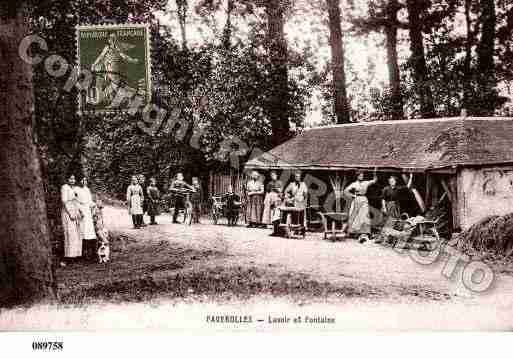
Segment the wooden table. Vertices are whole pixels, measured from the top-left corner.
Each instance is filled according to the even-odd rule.
[[[291,239],[294,235],[298,235],[305,238],[306,234],[305,219],[305,208],[281,206],[279,207],[280,213],[280,222],[279,227],[283,229],[286,237]]]

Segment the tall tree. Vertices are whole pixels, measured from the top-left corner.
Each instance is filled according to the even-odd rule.
[[[286,1],[282,0],[266,0],[264,4],[267,21],[267,43],[269,62],[270,84],[270,93],[268,101],[268,111],[271,122],[272,132],[272,137],[271,141],[274,146],[278,145],[288,139],[289,135],[290,127],[288,115],[289,111],[288,64],[288,59],[287,44],[285,36],[285,12],[288,5]]]
[[[87,133],[94,121],[89,118],[85,120],[77,115],[76,104],[77,90],[66,91],[62,90],[69,76],[52,77],[45,69],[44,62],[33,66],[34,75],[35,115],[35,129],[42,158],[42,166],[48,216],[52,239],[52,246],[56,255],[62,251],[62,241],[60,189],[63,174],[71,172],[77,174],[83,171],[84,144],[87,140]],[[76,42],[74,29],[77,24],[99,24],[108,22],[123,23],[136,21],[152,23],[154,11],[164,9],[166,0],[149,0],[142,2],[135,2],[131,0],[102,1],[84,0],[26,0],[30,5],[30,15],[29,20],[30,31],[44,38],[48,46],[47,54],[57,54],[63,57],[71,64],[75,61]]]
[[[225,0],[227,1],[226,6],[226,21],[223,29],[222,42],[223,48],[228,49],[232,48],[231,47],[231,43],[232,31],[233,31],[232,27],[232,23],[231,19],[232,13],[235,7],[234,0]]]
[[[398,19],[398,13],[403,6],[396,0],[369,0],[369,11],[368,16],[361,18],[353,18],[352,22],[357,33],[364,34],[383,31],[385,35],[385,45],[387,56],[387,63],[390,93],[388,97],[389,105],[388,116],[392,119],[404,119],[403,99],[401,87],[400,65],[399,67],[397,46],[398,40],[398,29],[402,26]]]
[[[465,50],[465,54],[463,66],[463,107],[466,109],[470,109],[472,106],[472,93],[473,95],[472,86],[472,48],[474,44],[474,31],[472,28],[471,12],[472,0],[464,0],[464,9],[466,29]]]
[[[410,62],[412,69],[414,83],[419,103],[420,113],[423,118],[431,118],[435,116],[435,111],[426,62],[424,47],[423,27],[424,23],[422,14],[426,11],[430,4],[430,0],[407,0],[406,2],[408,13],[408,26],[410,41],[410,47],[411,53]]]
[[[0,192],[0,273],[0,305],[28,303],[41,300],[51,300],[56,298],[55,281],[51,263],[50,238],[39,158],[33,135],[33,121],[34,99],[32,83],[32,70],[31,65],[22,60],[18,53],[19,46],[25,36],[29,34],[26,2],[1,2],[0,7],[0,100],[0,140],[2,144],[0,151],[0,173],[3,183]]]
[[[333,84],[334,110],[339,124],[351,122],[350,113],[350,108],[346,91],[346,80],[344,64],[344,52],[341,22],[340,0],[327,0],[329,23],[331,56],[332,62]]]
[[[184,52],[187,48],[187,34],[186,30],[187,28],[186,24],[187,18],[188,4],[188,0],[176,0],[177,10],[180,29],[182,48]]]
[[[397,45],[398,27],[398,12],[401,8],[401,6],[397,0],[388,0],[384,9],[384,30],[386,37],[387,66],[388,68],[391,93],[392,111],[392,119],[400,119],[404,118],[403,101],[401,90],[400,69],[398,59]]]
[[[480,12],[481,35],[477,50],[477,61],[478,89],[480,98],[479,107],[474,110],[475,113],[482,115],[492,115],[497,105],[497,81],[495,75],[495,65],[494,61],[496,33],[496,12],[494,0],[480,0]]]

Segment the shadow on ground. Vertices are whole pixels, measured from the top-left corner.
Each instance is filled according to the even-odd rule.
[[[449,295],[423,288],[408,287],[386,288],[376,288],[360,282],[341,285],[316,280],[304,273],[285,271],[270,264],[265,268],[253,266],[219,265],[219,260],[228,257],[227,253],[221,251],[193,249],[164,240],[138,240],[121,233],[116,233],[111,242],[112,256],[116,259],[105,265],[90,263],[76,263],[58,270],[60,300],[63,305],[82,305],[98,302],[148,302],[164,298],[192,298],[196,301],[211,301],[222,302],[233,299],[248,299],[253,296],[262,295],[269,295],[273,297],[285,297],[294,302],[309,302],[330,299],[340,300],[358,297],[363,298],[381,298],[393,295],[409,296],[433,300],[441,300],[450,299]]]

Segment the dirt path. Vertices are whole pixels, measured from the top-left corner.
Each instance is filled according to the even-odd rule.
[[[459,297],[478,300],[484,300],[499,292],[513,300],[513,276],[497,275],[493,290],[483,294],[476,294],[465,288],[461,279],[461,268],[455,271],[450,280],[441,274],[448,260],[442,259],[432,265],[421,265],[411,258],[408,253],[399,253],[388,247],[384,247],[371,242],[361,244],[352,240],[337,242],[322,241],[320,233],[309,233],[305,240],[297,240],[269,236],[270,231],[263,229],[249,229],[242,226],[232,227],[221,225],[210,225],[206,219],[205,224],[195,225],[189,227],[170,223],[170,218],[166,216],[161,217],[159,226],[149,226],[141,230],[131,230],[125,211],[109,207],[106,211],[106,218],[110,219],[109,226],[115,231],[144,240],[157,239],[199,250],[212,250],[226,253],[225,257],[211,261],[210,265],[225,265],[254,266],[280,272],[298,272],[306,274],[318,281],[326,281],[335,285],[352,284],[358,283],[370,286],[391,294],[408,294],[409,290],[430,291],[453,297]]]
[[[0,327],[20,329],[133,328],[266,330],[283,329],[291,330],[318,329],[332,330],[359,329],[427,329],[493,330],[513,328],[513,277],[497,274],[493,288],[483,294],[472,293],[461,283],[461,269],[449,280],[442,275],[445,259],[428,266],[418,264],[408,256],[371,242],[360,244],[354,241],[334,242],[322,241],[320,234],[309,234],[305,240],[269,237],[269,230],[206,224],[187,226],[171,224],[169,216],[160,216],[159,225],[137,230],[132,229],[126,210],[107,206],[104,217],[116,240],[111,243],[112,261],[109,265],[77,264],[58,270],[60,295],[67,309],[42,307],[0,313]],[[251,315],[264,320],[270,316],[301,315],[336,317],[336,324],[308,326],[292,324],[278,325],[255,321],[252,325],[220,324],[206,326],[205,316],[209,314]]]

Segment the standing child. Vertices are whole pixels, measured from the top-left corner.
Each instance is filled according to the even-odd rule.
[[[146,193],[147,197],[147,212],[150,217],[150,225],[156,225],[155,217],[160,214],[160,192],[157,186],[156,179],[152,177],[150,180],[150,184],[147,188]]]
[[[126,196],[129,215],[131,215],[133,223],[135,229],[141,228],[143,221],[143,213],[142,204],[144,200],[144,196],[142,188],[139,184],[137,176],[132,176],[131,185],[127,188],[127,192]]]
[[[192,180],[192,185],[195,190],[196,191],[192,193],[191,197],[192,207],[193,205],[192,219],[193,223],[200,223],[201,209],[201,204],[203,197],[202,191],[202,187],[199,181],[199,177],[193,177]]]

